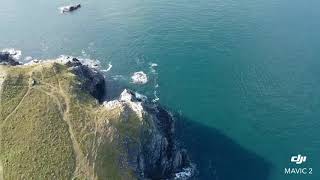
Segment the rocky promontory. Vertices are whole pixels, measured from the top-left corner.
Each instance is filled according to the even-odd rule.
[[[22,65],[14,60],[11,55],[2,53],[0,59],[0,179],[187,179],[192,176],[193,168],[186,152],[178,146],[175,138],[174,121],[169,112],[160,106],[138,96],[134,91],[126,89],[116,99],[105,101],[104,97],[108,93],[105,88],[106,82],[102,73],[97,69],[82,62],[76,58],[66,58],[62,60],[51,60],[39,61]]]

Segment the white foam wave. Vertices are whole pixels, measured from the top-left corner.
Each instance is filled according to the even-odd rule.
[[[112,68],[113,66],[110,62],[108,65],[108,69],[107,67],[106,72],[110,71]]]
[[[177,180],[184,180],[189,179],[192,175],[193,177],[194,171],[194,167],[190,167],[186,168],[183,168],[183,171],[179,172],[180,173],[176,173],[174,179]]]
[[[33,60],[33,57],[29,56],[28,56],[24,58],[24,61],[30,62],[29,61]]]
[[[71,56],[65,55],[61,55],[57,58],[53,59],[47,59],[41,60],[31,57],[33,56],[28,56],[24,57],[22,64],[27,65],[31,65],[36,63],[45,62],[55,62],[64,64],[68,62],[74,58],[78,59],[82,64],[94,69],[101,71],[107,72],[111,70],[112,66],[111,62],[106,70],[102,70],[100,61],[96,59],[82,58]],[[22,53],[22,51],[21,50],[17,50],[13,48],[5,48],[7,49],[0,50],[0,52],[8,53],[13,59],[17,61],[20,59],[21,59]]]
[[[86,65],[91,68],[97,69],[101,69],[101,65],[100,61],[96,59],[82,58],[77,58],[83,65]],[[57,62],[65,63],[73,59],[74,57],[73,56],[61,55],[60,57],[53,61],[59,61]]]
[[[157,67],[159,65],[155,63],[150,63],[150,66],[153,67]]]
[[[157,91],[154,91],[154,99],[151,101],[154,103],[158,102],[160,99],[157,94]]]
[[[108,68],[106,69],[100,70],[105,73],[111,70],[112,68],[112,64],[110,62],[108,65]]]
[[[24,64],[25,65],[31,65],[36,63],[45,62],[55,62],[63,64],[65,64],[70,61],[74,58],[75,58],[81,62],[82,64],[87,66],[93,69],[100,71],[102,71],[100,63],[100,61],[95,59],[82,58],[78,58],[71,56],[64,55],[60,55],[58,58],[54,59],[46,59],[42,60],[36,59],[32,59]]]
[[[135,72],[132,76],[131,78],[133,83],[138,84],[146,84],[148,82],[148,78],[146,74],[142,71],[138,71],[140,72]]]
[[[154,63],[149,63],[150,67],[150,69],[151,73],[156,74],[156,67],[158,67],[158,64]]]

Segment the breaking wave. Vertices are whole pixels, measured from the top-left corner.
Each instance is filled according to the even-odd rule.
[[[158,83],[158,75],[157,70],[158,64],[154,63],[150,62],[152,63],[149,63],[149,66],[150,72],[153,76],[154,91],[153,94],[154,97],[152,101],[154,103],[158,102],[161,99],[158,96],[158,88],[160,87]]]
[[[150,63],[150,69],[151,73],[156,74],[157,74],[156,69],[154,68],[158,67],[158,64],[154,63]]]
[[[191,167],[185,168],[183,168],[183,171],[176,173],[174,179],[177,180],[186,180],[193,176],[194,174],[195,169],[194,165],[191,165]]]
[[[135,72],[131,77],[133,83],[136,84],[146,84],[148,82],[148,78],[146,74],[142,71],[137,71],[139,72]]]
[[[107,67],[106,72],[110,71],[112,68],[113,66],[110,62],[108,65],[108,69]]]

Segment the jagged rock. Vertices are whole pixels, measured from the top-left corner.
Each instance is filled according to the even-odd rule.
[[[155,124],[155,130],[152,134],[148,144],[142,147],[142,154],[144,161],[144,167],[141,167],[141,169],[144,173],[145,177],[152,179],[162,179],[173,178],[175,174],[181,172],[185,168],[191,167],[191,163],[186,151],[178,146],[174,136],[174,121],[172,115],[167,111],[163,108],[157,105],[144,105],[144,109],[151,115],[153,120]]]
[[[10,53],[11,52],[6,51],[2,51],[1,53],[0,51],[0,64],[15,66],[20,64],[13,56],[15,55]]]
[[[82,64],[77,58],[72,58],[72,60],[66,62],[66,66],[68,66],[78,77],[84,81],[81,85],[83,89],[89,91],[92,96],[96,98],[99,102],[102,102],[104,98],[105,94],[105,79],[103,75],[96,69],[91,68],[86,65]]]
[[[141,120],[151,126],[140,134],[141,143],[138,147],[132,146],[136,148],[127,151],[133,159],[129,160],[129,164],[141,178],[154,179],[167,179],[174,178],[176,173],[183,172],[187,168],[192,168],[191,163],[187,154],[186,151],[178,146],[174,136],[174,120],[171,114],[159,105],[140,100],[132,90],[124,90],[121,94],[119,100],[110,101],[105,103],[105,107],[112,109],[122,107],[122,109],[127,109],[124,107],[127,107],[141,118]],[[128,114],[131,112],[127,112],[124,114]]]

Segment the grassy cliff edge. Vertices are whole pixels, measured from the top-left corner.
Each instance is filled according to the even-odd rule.
[[[117,100],[101,103],[95,96],[98,87],[95,83],[92,90],[89,83],[95,80],[90,69],[74,59],[68,63],[60,63],[52,61],[16,66],[0,65],[0,179],[127,179],[150,178],[174,178],[174,174],[186,168],[189,163],[185,153],[177,148],[174,144],[171,129],[173,129],[172,122],[168,121],[169,129],[162,129],[161,118],[154,113],[157,109],[146,110],[142,102],[134,100],[134,95],[129,91],[125,90]]]

